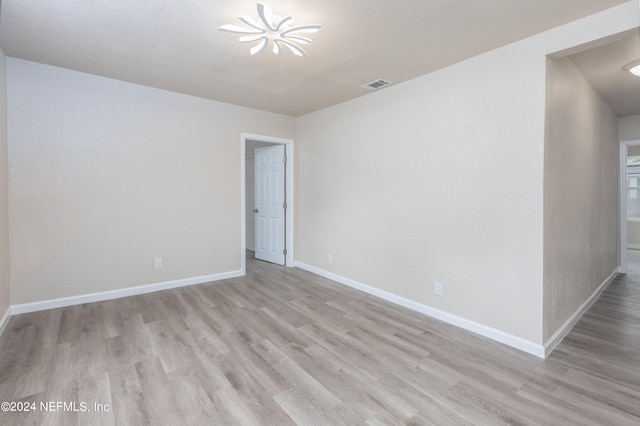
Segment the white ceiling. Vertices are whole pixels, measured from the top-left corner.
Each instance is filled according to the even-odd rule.
[[[257,18],[255,0],[1,0],[0,44],[7,55],[38,62],[226,102],[297,116],[368,93],[361,85],[382,77],[396,84],[531,35],[620,4],[626,0],[263,0],[279,15],[293,14],[295,25],[320,23],[322,27],[305,47],[309,57],[298,57],[287,51],[280,57],[268,51],[254,58],[249,53],[250,45],[238,43],[238,35],[217,31],[224,24],[244,25],[236,18],[241,15]],[[584,53],[572,59],[596,76],[600,53]],[[602,47],[604,55],[615,54]],[[632,111],[627,106],[620,111]]]

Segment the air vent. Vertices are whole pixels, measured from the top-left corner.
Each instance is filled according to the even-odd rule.
[[[382,79],[377,79],[379,80],[376,80],[361,86],[362,87],[371,90],[376,90],[389,84],[390,84],[390,82],[386,80]]]

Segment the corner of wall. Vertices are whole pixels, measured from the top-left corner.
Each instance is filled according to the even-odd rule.
[[[10,316],[9,244],[8,207],[8,166],[7,101],[6,55],[0,48],[0,315],[2,315],[0,322],[0,334],[1,334]]]

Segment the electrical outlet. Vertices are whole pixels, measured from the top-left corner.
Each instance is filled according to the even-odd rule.
[[[332,254],[328,254],[327,257],[327,261],[329,265],[332,265],[333,263],[333,256]]]
[[[161,258],[155,258],[154,261],[154,269],[162,269],[163,265],[163,259]]]
[[[435,282],[434,285],[434,294],[441,297],[443,296],[443,284],[439,282]]]

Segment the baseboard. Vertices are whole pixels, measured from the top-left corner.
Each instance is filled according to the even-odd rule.
[[[10,314],[13,315],[75,305],[113,299],[155,292],[163,290],[205,283],[243,276],[242,270],[240,270],[223,273],[189,278],[158,283],[126,288],[115,290],[81,295],[16,305],[10,306]]]
[[[0,336],[2,336],[2,334],[5,328],[8,323],[11,316],[11,307],[9,306],[4,314],[0,320]]]
[[[600,296],[602,293],[615,278],[618,273],[617,267],[598,287],[592,294],[565,322],[544,344],[544,351],[545,357],[549,355],[566,336],[584,314]]]
[[[475,333],[507,345],[541,358],[545,358],[545,348],[541,345],[524,339],[467,319],[433,308],[385,291],[321,269],[301,262],[296,262],[296,266],[305,270],[382,299],[437,319]]]

